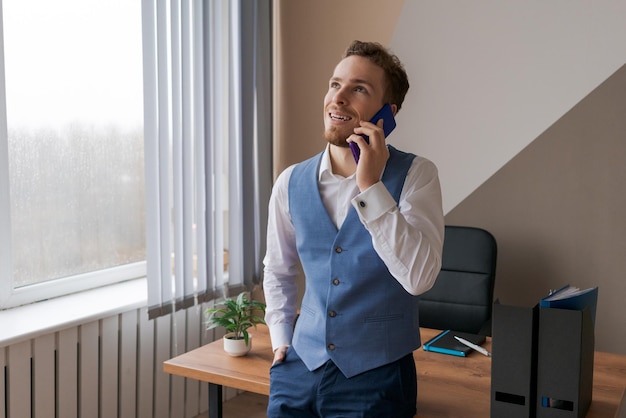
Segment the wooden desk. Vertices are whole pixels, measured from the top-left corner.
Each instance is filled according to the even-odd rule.
[[[490,401],[491,359],[476,352],[465,358],[428,352],[418,349],[414,353],[418,376],[418,418],[451,417],[484,418],[490,416]],[[273,357],[268,332],[266,326],[261,326],[253,332],[253,349],[247,356],[234,358],[227,355],[223,350],[223,342],[219,340],[164,362],[164,371],[171,374],[209,382],[209,418],[221,417],[221,405],[222,385],[261,394],[269,395],[269,370]],[[615,417],[626,386],[626,356],[607,353],[595,352],[593,400],[586,418],[604,418]],[[440,331],[422,328],[422,341],[426,341]],[[489,338],[484,346],[491,351],[491,342]]]

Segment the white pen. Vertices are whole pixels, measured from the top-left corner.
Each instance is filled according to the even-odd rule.
[[[454,336],[455,339],[461,343],[475,350],[488,357],[491,357],[491,353],[490,353],[484,348],[478,345],[472,343],[460,337],[456,336]]]

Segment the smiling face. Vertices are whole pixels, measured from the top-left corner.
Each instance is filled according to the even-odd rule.
[[[324,100],[324,114],[325,138],[331,144],[348,148],[347,138],[354,133],[354,128],[359,126],[359,120],[370,120],[384,104],[385,90],[385,74],[382,68],[373,63],[369,59],[354,55],[346,58],[339,62],[329,82],[329,89]]]

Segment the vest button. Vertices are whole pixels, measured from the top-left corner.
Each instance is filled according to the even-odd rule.
[[[331,310],[332,311],[328,311],[330,312],[328,313],[331,318],[333,318],[337,316],[337,313],[336,312]]]
[[[340,281],[338,278],[334,278],[336,279],[333,279],[332,284],[336,286],[339,285]]]
[[[366,207],[366,202],[362,201],[360,201],[359,204],[359,206],[363,208]]]
[[[328,346],[327,346],[330,351],[335,350],[335,348],[336,348],[334,344],[328,344]]]
[[[340,253],[342,252],[342,248],[340,247],[336,247],[335,251],[336,253]]]

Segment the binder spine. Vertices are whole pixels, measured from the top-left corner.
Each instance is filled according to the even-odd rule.
[[[594,348],[594,332],[592,320],[589,309],[580,310],[571,310],[552,308],[541,308],[539,316],[539,333],[537,391],[537,414],[538,418],[563,417],[576,417],[583,418],[586,414],[592,399]]]
[[[536,408],[537,333],[538,307],[529,308],[495,304],[493,308],[492,355],[491,406],[491,418],[507,417],[512,418],[521,418],[534,417]]]
[[[527,308],[495,304],[493,311],[491,406],[491,418],[527,418],[584,418],[592,401],[594,355],[594,323],[589,309],[575,310],[541,307]]]

